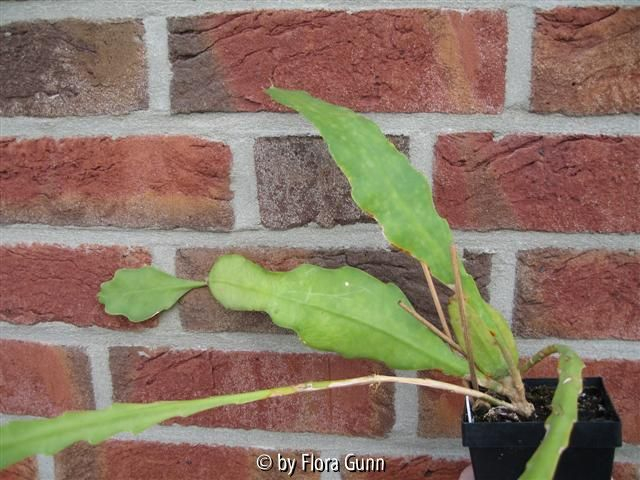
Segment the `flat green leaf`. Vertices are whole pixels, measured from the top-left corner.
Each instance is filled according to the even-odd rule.
[[[119,269],[111,280],[102,284],[98,297],[99,302],[105,306],[105,311],[111,315],[123,315],[133,322],[140,322],[148,319],[160,312],[170,308],[188,291],[195,288],[206,286],[206,282],[179,279],[150,266],[137,269]]]
[[[209,409],[232,404],[238,405],[268,398],[272,396],[282,396],[298,393],[302,390],[297,386],[283,387],[237,394],[215,396],[201,399],[176,401],[165,401],[143,404],[129,404],[117,403],[104,410],[68,412],[55,418],[47,419],[13,421],[0,427],[0,470],[31,456],[37,454],[52,455],[79,441],[86,441],[95,445],[121,432],[139,433],[152,426],[174,417],[186,417]],[[331,381],[321,381],[305,384],[305,390],[321,389],[327,388]]]
[[[556,345],[556,349],[560,354],[558,369],[559,376],[558,383],[552,402],[552,411],[545,423],[546,434],[538,448],[528,462],[524,473],[520,476],[520,480],[552,480],[562,453],[568,445],[573,426],[577,419],[578,411],[578,398],[582,390],[582,372],[584,364],[577,354],[567,347],[562,345]]]
[[[364,358],[381,361],[391,368],[408,370],[439,369],[450,375],[463,376],[468,373],[467,363],[434,334],[428,330],[397,304],[401,301],[409,306],[409,301],[397,286],[382,282],[362,271],[351,267],[328,269],[310,265],[302,265],[289,272],[271,272],[239,255],[229,255],[219,258],[209,274],[209,287],[214,297],[224,306],[235,310],[267,312],[278,326],[294,330],[305,344],[317,349],[336,352],[347,358]]]
[[[382,227],[385,237],[393,244],[428,265],[434,277],[446,285],[453,285],[454,279],[450,250],[452,234],[447,222],[436,211],[427,179],[411,165],[407,158],[389,142],[376,124],[367,118],[348,109],[319,100],[302,91],[287,90],[271,87],[266,91],[274,100],[297,111],[314,124],[327,144],[330,153],[351,184],[353,198],[360,208],[374,217]],[[517,359],[518,355],[514,339],[507,323],[497,311],[484,302],[473,279],[459,263],[468,312],[485,325],[494,334],[496,339]],[[475,349],[479,352],[478,360],[484,364],[487,375],[498,378],[508,374],[507,364],[500,355],[491,355],[483,360],[485,348],[478,345]],[[477,336],[471,340],[474,345],[481,338]]]

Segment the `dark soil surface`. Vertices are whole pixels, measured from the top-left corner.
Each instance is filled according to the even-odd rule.
[[[529,418],[522,417],[514,412],[501,407],[493,407],[488,410],[485,408],[479,407],[475,412],[476,421],[481,422],[513,422],[544,421],[551,412],[551,403],[555,388],[554,386],[542,385],[527,388],[527,399],[535,406],[535,412],[533,416]],[[598,387],[586,386],[583,390],[579,397],[578,406],[578,421],[596,421],[615,420],[615,416],[614,412],[605,402],[602,391]]]

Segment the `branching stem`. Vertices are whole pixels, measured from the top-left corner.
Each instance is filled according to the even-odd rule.
[[[463,349],[449,337],[443,333],[434,325],[421,315],[412,308],[400,301],[398,305],[413,316],[423,324],[431,331],[448,344],[452,348],[466,358],[466,355]]]
[[[455,285],[456,295],[458,299],[459,313],[464,336],[465,346],[471,379],[471,382],[473,389],[478,390],[478,383],[472,346],[470,336],[470,331],[466,315],[465,300],[462,288],[457,252],[455,245],[452,244],[450,248],[455,281]]]
[[[523,375],[534,366],[548,356],[553,355],[551,354],[559,353],[557,345],[553,344],[542,349],[536,353],[525,362],[520,368],[520,373]]]
[[[429,290],[439,318],[441,324],[443,329],[446,336],[453,341],[453,337],[450,330],[440,302],[435,287],[428,265],[424,262],[420,262],[425,277],[427,281]]]

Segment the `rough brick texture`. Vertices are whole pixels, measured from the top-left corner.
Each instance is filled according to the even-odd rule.
[[[0,480],[39,480],[37,464],[35,457],[31,457],[0,471]]]
[[[0,412],[10,414],[44,416],[48,417],[58,415],[67,410],[77,410],[94,408],[93,392],[88,359],[79,349],[8,340],[0,340]]]
[[[124,402],[146,402],[158,400],[184,399],[288,385],[312,380],[349,378],[388,370],[373,362],[346,360],[332,354],[286,354],[263,352],[171,351],[164,349],[151,350],[133,347],[117,347],[111,349],[111,367],[114,383],[114,400]],[[285,431],[304,431],[378,437],[387,434],[394,423],[393,386],[385,385],[377,388],[361,387],[349,389],[319,392],[267,400],[243,406],[232,406],[215,409],[184,419],[174,419],[177,424]]]
[[[626,340],[640,340],[640,251],[615,251],[595,250],[585,251],[550,249],[539,249],[518,253],[516,296],[514,318],[514,329],[517,334],[524,337],[597,338],[614,338]]]
[[[495,141],[491,133],[464,133],[440,136],[437,141],[434,180],[434,195],[438,212],[447,219],[453,228],[478,230],[508,229],[559,232],[640,232],[640,217],[637,213],[637,207],[640,203],[640,136],[614,137],[576,135],[562,136],[510,135]]]
[[[600,376],[604,378],[605,385],[620,416],[623,427],[623,438],[625,442],[640,443],[640,418],[637,414],[637,393],[640,389],[640,362],[627,360],[594,360],[584,359],[586,364],[583,376]],[[430,389],[419,389],[420,403],[419,435],[427,437],[460,437],[460,423],[463,403],[460,396],[447,393],[436,392]],[[528,373],[526,377],[557,377],[557,362],[553,359],[548,359],[538,365]],[[421,372],[421,376],[442,379],[457,382],[440,375],[432,375],[427,372]]]
[[[74,115],[121,114],[147,108],[147,75],[143,40],[144,28],[141,21],[132,20],[113,23],[93,23],[77,20],[66,20],[55,22],[15,23],[0,27],[0,116],[43,116],[48,117]]]
[[[532,110],[545,113],[559,112],[572,115],[605,114],[640,111],[640,8],[612,7],[562,8],[537,13],[534,40],[532,75]]]
[[[361,268],[382,281],[395,283],[405,292],[416,309],[438,325],[437,314],[429,295],[423,273],[417,261],[401,253],[382,250],[325,250],[258,248],[232,249],[208,249],[196,248],[179,250],[176,259],[176,274],[182,278],[199,279],[205,278],[218,256],[232,252],[241,254],[267,268],[278,271],[287,271],[303,263],[310,263],[329,268],[335,268],[345,265]],[[259,312],[242,312],[227,310],[214,300],[207,289],[197,289],[187,294],[181,302],[180,308],[182,325],[188,330],[205,331],[242,331],[276,333],[287,333],[291,332],[274,325],[266,314]],[[467,268],[477,280],[482,294],[488,298],[487,288],[490,278],[491,254],[474,254],[465,252]],[[447,303],[447,290],[438,284],[442,304]]]
[[[271,480],[291,478],[285,473],[278,472],[275,468],[267,472],[260,471],[256,465],[256,458],[263,453],[269,454],[275,459],[279,453],[288,458],[296,458],[300,466],[300,456],[294,452],[250,449],[229,447],[130,441],[109,441],[96,447],[81,443],[58,454],[55,459],[56,480],[146,480],[150,479],[165,480],[209,480],[216,478],[227,480]],[[304,480],[320,480],[320,473],[305,473],[297,469],[294,478]],[[304,453],[314,452],[310,450]]]
[[[186,136],[148,136],[113,139],[106,137],[25,140],[5,139],[0,142],[0,186],[2,190],[0,223],[41,223],[61,225],[112,225],[126,227],[160,227],[167,228],[184,227],[198,229],[229,229],[233,223],[229,179],[231,156],[229,148],[223,144]]]
[[[18,324],[33,324],[41,322],[58,321],[81,326],[97,326],[114,329],[129,328],[142,328],[157,325],[157,320],[134,325],[123,317],[107,315],[97,298],[101,283],[110,280],[118,268],[136,268],[150,263],[150,255],[146,250],[139,248],[88,246],[73,248],[51,245],[32,245],[0,246],[0,320]]]
[[[351,188],[348,181],[332,159],[322,139],[317,137],[277,137],[257,139],[254,148],[255,166],[257,179],[258,199],[262,224],[268,228],[277,229],[285,229],[308,224],[314,222],[323,227],[331,227],[337,224],[350,224],[358,222],[371,222],[370,217],[357,207],[351,197]],[[409,155],[409,137],[393,136],[388,138],[405,155]]]
[[[640,464],[626,463],[621,462],[614,464],[613,479],[618,480],[640,480]]]
[[[457,460],[432,457],[427,455],[418,457],[382,457],[385,461],[385,470],[382,472],[370,472],[366,473],[350,472],[342,472],[342,480],[395,480],[399,479],[406,480],[458,480],[463,469],[467,466],[469,462],[465,460]],[[375,455],[369,455],[363,458],[380,458]]]
[[[505,82],[506,16],[500,11],[411,10],[407,9],[350,13],[338,11],[261,11],[215,14],[199,17],[169,19],[170,49],[173,69],[172,92],[172,109],[177,112],[283,110],[267,99],[262,90],[270,85],[307,90],[314,95],[361,111],[402,112],[436,111],[498,113],[503,107]]]

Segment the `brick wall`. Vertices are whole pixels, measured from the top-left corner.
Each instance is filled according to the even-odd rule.
[[[426,1],[303,2],[261,0],[245,2],[146,1],[142,2],[56,1],[2,2],[0,36],[0,193],[0,419],[55,415],[67,409],[102,408],[113,402],[185,398],[286,384],[313,378],[340,378],[375,371],[394,374],[378,364],[311,351],[262,315],[223,311],[204,290],[190,292],[175,309],[139,326],[104,314],[95,297],[100,284],[118,268],[152,264],[187,278],[202,278],[217,255],[236,250],[274,269],[289,269],[304,261],[326,266],[353,265],[401,286],[424,314],[433,316],[417,263],[388,248],[380,232],[350,200],[348,186],[309,124],[269,101],[260,90],[270,84],[301,89],[370,114],[417,167],[432,178],[436,205],[455,230],[455,237],[484,293],[511,321],[524,356],[559,338],[585,357],[588,374],[603,375],[624,421],[624,447],[617,452],[616,480],[639,480],[640,434],[636,405],[640,387],[640,8],[631,1]],[[383,456],[388,460],[386,475],[297,474],[294,478],[353,478],[456,479],[468,460],[459,440],[460,398],[401,385],[299,396],[210,412],[150,429],[138,437],[123,435],[96,448],[80,444],[54,457],[29,458],[0,477],[40,479],[210,478],[214,471],[229,479],[269,478],[254,467],[259,453]],[[551,364],[534,373],[551,373]]]

